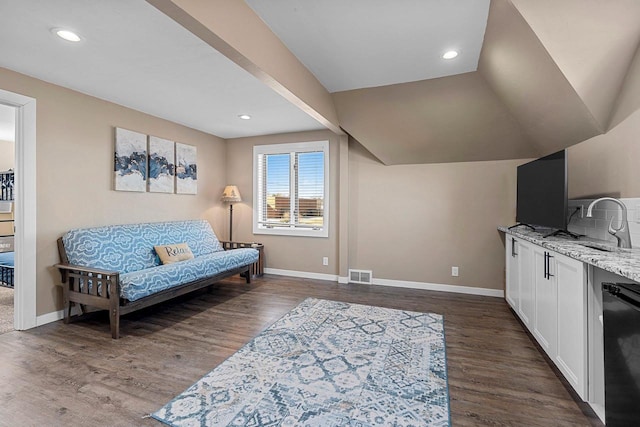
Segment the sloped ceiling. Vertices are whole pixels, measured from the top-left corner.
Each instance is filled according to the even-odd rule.
[[[598,0],[511,0],[515,6],[575,90],[598,123],[599,128],[608,130],[610,118],[614,104],[640,41],[640,0],[628,0],[604,1]]]
[[[385,164],[430,163],[527,158],[542,156],[570,146],[605,132],[617,98],[638,45],[640,26],[640,1],[628,9],[625,18],[623,11],[630,1],[621,1],[609,10],[604,2],[575,0],[549,1],[524,1],[492,0],[477,72],[460,79],[455,76],[404,84],[333,93],[334,99],[342,127]],[[529,17],[537,24],[532,27],[525,17]],[[571,22],[570,28],[563,27],[563,23]],[[542,39],[534,30],[540,28]],[[519,4],[527,12],[523,16]]]
[[[113,16],[137,8],[166,26],[152,27],[144,18],[130,25],[159,52],[157,67],[144,61],[150,50],[136,55],[129,45],[140,47],[140,42],[120,41],[110,53],[94,39],[76,52],[91,54],[95,62],[78,57],[63,64],[93,78],[102,74],[91,72],[91,65],[107,77],[93,85],[102,91],[94,92],[78,86],[78,78],[56,83],[229,138],[242,133],[236,111],[247,103],[269,114],[260,130],[280,133],[325,128],[337,133],[348,133],[385,164],[431,163],[528,158],[545,155],[607,131],[640,108],[636,94],[640,91],[640,0],[460,0],[453,3],[440,0],[399,0],[375,3],[384,7],[362,9],[370,0],[352,1],[281,0],[289,8],[310,7],[324,12],[307,15],[306,25],[297,25],[292,37],[308,30],[316,40],[296,47],[283,36],[279,38],[269,20],[282,18],[282,13],[271,13],[270,2],[255,0],[153,0],[120,2],[87,2],[92,8],[105,8]],[[61,58],[48,44],[26,44],[27,37],[6,31],[35,25],[46,33],[52,20],[82,20],[69,0],[17,2],[1,0],[6,33],[5,51],[18,43],[26,43],[20,54],[4,54],[0,61],[1,66],[46,80],[57,68],[52,59]],[[435,53],[418,50],[435,44],[405,42],[425,33],[418,31],[424,21],[412,15],[425,16],[443,5],[460,7],[468,1],[479,8],[466,19],[481,17],[487,24],[477,35],[479,43],[467,43],[467,53],[474,52],[473,63],[444,77],[438,66],[425,73]],[[374,62],[340,58],[342,45],[366,38]],[[132,105],[114,98],[113,84],[134,89],[146,88]],[[318,78],[326,70],[345,70],[337,65],[350,65],[349,71],[334,73],[334,80],[348,73],[345,86]],[[170,35],[176,33],[198,49],[175,53],[167,47],[180,48]],[[243,99],[220,103],[220,111],[202,107],[233,92]],[[79,24],[92,34],[94,29],[107,25],[94,15]],[[126,57],[127,72],[109,72],[107,65]],[[187,72],[177,72],[172,84],[157,84],[179,65],[187,67]],[[364,79],[367,69],[381,65],[384,71],[370,81]],[[34,62],[35,73],[21,69],[16,59]],[[392,74],[410,75],[402,81],[377,80]],[[201,60],[214,57],[226,67],[206,65]],[[10,10],[36,8],[32,14],[12,15]],[[363,37],[363,32],[380,31],[387,37]],[[50,12],[40,13],[43,23],[33,15],[46,6]],[[298,117],[298,128],[282,117]],[[392,73],[413,67],[418,73]],[[432,38],[453,36],[443,30]],[[181,53],[190,53],[193,59],[181,60]],[[381,12],[385,8],[396,8],[392,14]],[[236,78],[222,70],[238,71]],[[296,13],[289,13],[286,19],[296,19]],[[277,102],[260,102],[275,96]],[[151,94],[159,87],[164,95]],[[477,49],[484,34],[479,58]],[[325,20],[316,26],[312,19]],[[139,84],[130,76],[136,73]],[[304,55],[295,52],[307,48]],[[430,26],[441,28],[438,21]]]
[[[640,45],[636,51],[635,56],[624,80],[620,94],[616,102],[616,106],[610,124],[610,128],[615,127],[636,111],[640,110]]]
[[[536,157],[541,151],[524,132],[514,117],[479,73],[473,72],[460,75],[380,87],[340,92],[333,94],[341,125],[373,154],[385,164],[430,163],[508,159],[523,157]]]
[[[0,0],[0,66],[27,75],[225,138],[249,136],[324,128],[321,124],[269,88],[171,19],[142,0],[79,1],[75,0],[30,0],[22,1]],[[82,41],[74,45],[55,36],[51,30],[57,27],[71,28],[81,35]],[[254,118],[249,121],[237,118],[241,114],[249,114]]]
[[[506,107],[514,114],[522,129],[538,149],[540,155],[551,153],[588,139],[603,132],[605,126],[600,126],[575,90],[525,20],[511,2],[504,0],[494,0],[491,6],[483,51],[479,63],[478,71],[486,80]]]
[[[269,27],[318,79],[329,92],[334,92],[389,85],[443,77],[476,71],[486,26],[490,0],[395,0],[391,1],[353,0],[280,0],[274,1],[244,0]],[[461,53],[455,60],[442,60],[442,54],[452,48]]]
[[[325,127],[337,133],[342,133],[332,100],[329,93],[314,76],[251,9],[243,0],[217,0],[213,1],[193,0],[146,0],[152,5],[238,65],[288,101],[312,117]]]
[[[332,94],[341,127],[385,164],[436,163],[537,157],[565,148],[607,131],[614,107],[640,40],[640,3],[635,0],[617,0],[605,2],[597,0],[492,0],[477,71],[464,75],[336,92]],[[257,1],[250,1],[258,13],[279,34],[278,26],[284,24]],[[311,60],[304,60],[313,72],[321,76],[325,71]],[[285,42],[293,51],[300,50],[299,41],[294,38]],[[324,57],[314,58],[319,65],[330,63],[331,51]]]

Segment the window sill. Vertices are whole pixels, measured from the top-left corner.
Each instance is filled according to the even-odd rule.
[[[276,235],[298,237],[328,238],[328,229],[319,230],[299,229],[271,228],[253,228],[253,234]]]

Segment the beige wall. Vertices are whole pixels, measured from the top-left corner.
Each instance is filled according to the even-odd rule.
[[[612,115],[612,119],[610,124],[610,128],[614,128],[636,111],[640,109],[640,43],[625,78],[624,82],[616,103],[616,107]]]
[[[599,125],[540,40],[510,0],[491,0],[489,16],[482,49],[478,65],[478,70],[508,110],[512,114],[533,143],[539,148],[538,152],[543,155],[552,153],[602,133],[606,129]]]
[[[15,148],[14,142],[10,141],[4,141],[0,140],[0,171],[5,171],[14,168],[14,164]]]
[[[370,152],[387,165],[478,161],[536,157],[542,153],[528,138],[510,112],[479,73],[473,72],[441,78],[377,87],[338,92],[333,95],[343,128],[353,137],[367,147]]]
[[[385,166],[355,141],[349,141],[348,160],[348,215],[345,206],[340,207],[348,222],[347,235],[339,235],[337,219],[340,213],[336,203],[340,178],[338,174],[339,161],[337,146],[339,137],[328,131],[279,135],[229,140],[227,148],[227,184],[238,185],[244,201],[234,205],[234,240],[250,242],[257,241],[265,244],[268,268],[330,274],[346,274],[337,270],[338,247],[341,238],[347,242],[349,268],[373,269],[374,278],[502,289],[504,281],[504,244],[496,226],[515,223],[516,166],[529,160],[515,160],[442,164]],[[318,238],[259,235],[252,234],[252,149],[254,145],[307,141],[329,139],[331,143],[331,226],[329,239]],[[452,265],[460,267],[460,276],[454,279],[450,273]],[[321,256],[329,256],[330,266],[322,267]],[[228,237],[228,222],[220,233],[221,238]]]
[[[52,267],[58,260],[55,240],[70,228],[97,225],[194,218],[208,218],[221,238],[228,238],[228,206],[218,201],[225,184],[238,184],[244,200],[234,208],[234,240],[263,242],[266,246],[267,268],[345,275],[338,265],[348,252],[348,268],[372,269],[376,278],[503,289],[504,247],[495,226],[514,223],[516,168],[523,160],[384,166],[356,142],[351,143],[347,155],[339,147],[341,137],[326,131],[236,139],[228,141],[157,118],[0,68],[0,88],[37,99],[37,314],[45,314],[61,308],[57,271]],[[331,143],[330,238],[290,237],[252,234],[252,147],[257,144],[287,143],[329,138]],[[622,197],[640,197],[640,181],[634,174],[640,159],[640,76],[640,60],[637,53],[613,112],[614,127],[606,134],[591,138],[569,149],[569,186],[571,199],[604,194]],[[121,127],[198,146],[199,192],[197,196],[115,192],[112,188],[114,127]],[[460,277],[451,277],[450,269],[454,265],[460,267]],[[592,126],[579,126],[589,134],[594,134]],[[322,266],[322,256],[329,256],[329,266]],[[572,114],[585,106],[565,109]],[[345,174],[349,176],[349,185],[345,188]],[[574,141],[567,137],[565,146]]]
[[[34,98],[37,102],[37,314],[42,315],[61,308],[61,291],[56,284],[59,279],[57,271],[52,266],[59,261],[55,240],[70,228],[111,224],[201,218],[209,219],[216,230],[220,229],[219,220],[222,216],[222,207],[219,198],[225,183],[225,143],[222,139],[126,108],[0,68],[0,88]],[[198,152],[198,196],[188,195],[116,192],[113,188],[114,127],[121,127],[197,146]]]
[[[593,198],[606,195],[614,197],[629,198],[640,197],[640,179],[637,173],[640,162],[640,109],[631,115],[605,135],[601,135],[569,148],[568,152],[569,186],[569,198]]]
[[[633,0],[602,1],[594,0],[510,0],[514,6],[526,21],[599,124],[602,130],[606,130],[609,125],[610,116],[624,78],[640,40],[640,2]]]
[[[612,115],[612,127],[606,134],[594,137],[570,148],[568,157],[569,161],[569,198],[589,198],[603,195],[626,198],[633,198],[640,197],[640,180],[636,172],[640,163],[640,47],[636,52],[635,58],[630,68],[616,103],[616,107]]]
[[[349,260],[351,268],[372,269],[374,278],[469,286],[503,290],[504,280],[504,244],[496,226],[515,223],[516,166],[526,161],[515,160],[441,164],[384,166],[356,142],[350,142],[349,162],[350,202]],[[451,277],[451,266],[459,266],[460,277]]]
[[[334,275],[338,273],[338,230],[339,164],[339,136],[329,131],[317,131],[228,140],[227,151],[227,184],[237,185],[243,199],[242,203],[234,204],[233,231],[234,241],[260,242],[265,244],[266,267],[270,268],[319,273]],[[277,235],[252,234],[253,180],[252,170],[254,145],[315,141],[330,140],[330,187],[329,238],[279,236]],[[225,217],[226,225],[220,235],[228,239],[228,206]],[[323,266],[321,260],[324,256],[329,257],[329,266]]]

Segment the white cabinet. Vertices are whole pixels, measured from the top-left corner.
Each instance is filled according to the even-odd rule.
[[[520,261],[519,268],[519,273],[520,295],[518,309],[517,311],[520,318],[527,327],[531,328],[534,317],[535,292],[533,278],[533,254],[535,245],[527,242],[519,241],[519,251],[518,256]]]
[[[507,235],[506,258],[506,299],[522,321],[549,357],[556,365],[581,398],[587,398],[587,299],[586,267],[583,263],[537,245]]]
[[[587,399],[588,358],[587,316],[587,277],[585,264],[558,253],[555,257],[555,266],[557,285],[557,340],[555,362],[561,372],[583,400]]]
[[[536,245],[533,252],[534,262],[535,312],[532,333],[538,342],[550,358],[554,358],[556,350],[557,328],[557,278],[555,272],[552,272],[552,261],[553,255],[548,251]]]
[[[519,297],[519,283],[518,279],[519,269],[519,259],[517,255],[518,245],[518,240],[510,235],[506,235],[505,257],[506,273],[506,284],[505,295],[508,303],[514,311],[518,311]]]
[[[581,262],[549,250],[536,246],[534,250],[535,316],[533,335],[564,376],[581,398],[587,398],[587,310],[586,301],[587,293],[585,265]]]
[[[529,327],[533,318],[534,297],[534,293],[532,277],[532,265],[533,245],[507,234],[506,255],[506,300],[517,314],[525,325]]]

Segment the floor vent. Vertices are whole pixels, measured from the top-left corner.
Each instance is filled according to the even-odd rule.
[[[372,284],[372,270],[359,270],[349,269],[349,282],[352,283],[368,284]]]

